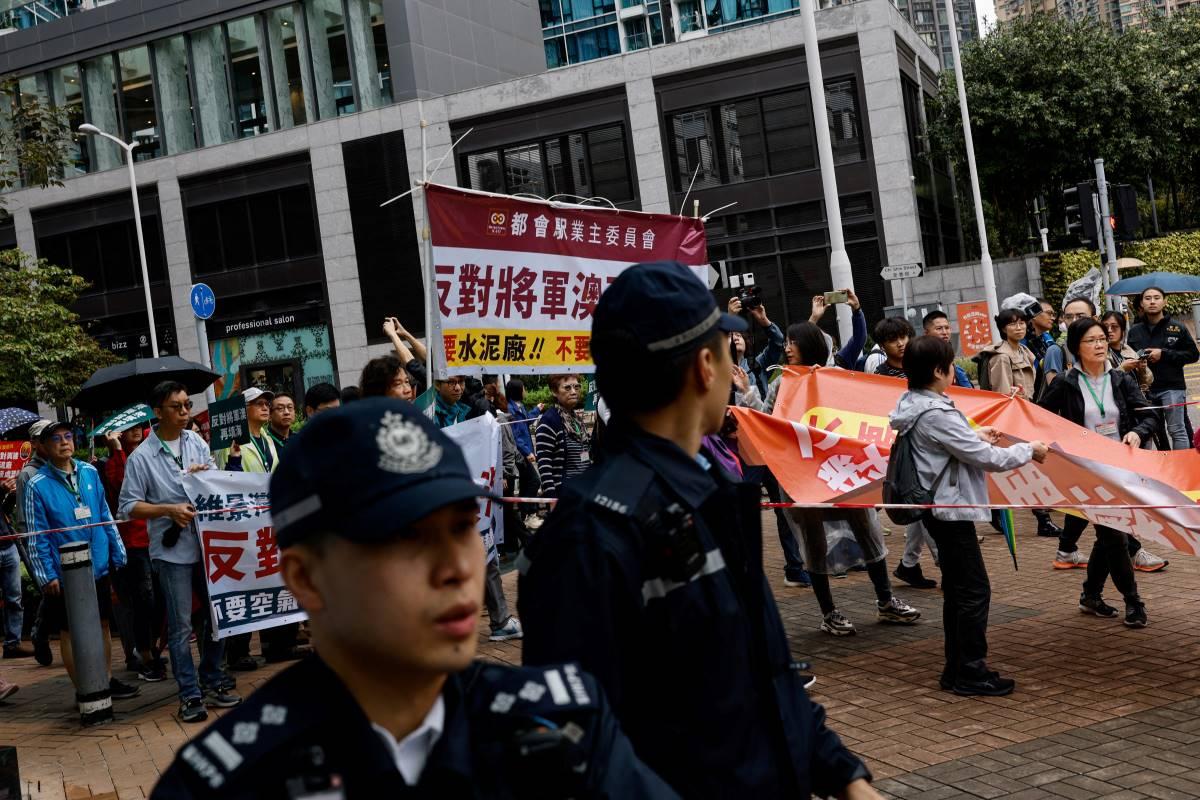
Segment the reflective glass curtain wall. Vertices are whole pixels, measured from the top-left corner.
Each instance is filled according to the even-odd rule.
[[[122,139],[137,142],[134,158],[140,160],[180,153],[393,103],[393,93],[381,0],[296,0],[252,15],[184,33],[19,78],[12,92],[0,98],[0,126],[12,126],[12,110],[23,98],[37,98],[63,108],[74,131],[85,122]],[[103,139],[76,136],[64,173],[67,177],[119,167],[124,161],[120,147]],[[614,0],[595,0],[606,9]]]

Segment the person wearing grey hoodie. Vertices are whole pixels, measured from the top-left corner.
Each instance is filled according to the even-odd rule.
[[[995,446],[1001,434],[990,426],[973,429],[945,392],[954,382],[954,352],[948,343],[935,336],[923,336],[910,342],[903,359],[909,387],[890,416],[890,424],[899,436],[911,436],[916,468],[924,486],[930,487],[937,507],[926,513],[925,524],[939,549],[944,597],[943,619],[946,663],[939,682],[942,688],[960,695],[1004,696],[1012,692],[1016,682],[988,669],[986,631],[990,599],[990,585],[973,524],[989,521],[987,473],[1011,470],[1045,458],[1049,448],[1042,442],[1019,443],[1006,448]]]

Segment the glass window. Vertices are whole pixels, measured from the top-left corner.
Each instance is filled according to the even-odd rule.
[[[809,169],[815,167],[815,158],[809,106],[809,98],[807,89],[763,97],[764,126],[766,130],[766,144],[772,174]]]
[[[196,135],[187,51],[185,39],[181,35],[153,42],[155,79],[160,106],[161,134],[165,152],[171,154],[185,152],[196,147]]]
[[[298,28],[302,20],[295,5],[288,5],[268,11],[266,19],[267,42],[270,50],[276,107],[280,127],[285,128],[304,124],[315,117],[311,108],[310,72],[301,65],[308,65],[308,46]]]
[[[51,70],[51,87],[55,104],[65,111],[69,127],[73,133],[65,175],[70,177],[87,173],[90,169],[87,136],[78,133],[78,129],[86,120],[84,115],[82,82],[78,65],[71,64]]]
[[[122,105],[124,119],[123,130],[126,141],[138,143],[133,155],[136,161],[153,158],[160,154],[160,144],[153,84],[151,78],[149,49],[143,46],[119,52],[118,58],[121,77]]]
[[[115,135],[120,135],[121,128],[118,117],[116,90],[116,69],[113,54],[107,54],[84,62],[82,66],[85,86],[87,120],[102,131]],[[123,164],[122,150],[114,143],[96,137],[92,143],[96,169],[105,171]]]
[[[504,193],[505,189],[500,167],[499,154],[497,150],[468,155],[465,160],[466,164],[467,179],[471,188],[478,190],[496,193]]]
[[[586,198],[593,196],[592,182],[587,163],[587,156],[584,145],[584,138],[582,134],[573,134],[567,137],[567,142],[569,162],[569,172],[574,194]]]
[[[540,146],[536,143],[504,149],[505,182],[508,194],[527,193],[545,197],[545,180],[542,169]]]
[[[315,81],[314,89],[320,118],[325,119],[357,111],[355,101],[341,0],[305,0],[306,19]]]
[[[245,138],[265,133],[272,129],[271,114],[266,97],[266,83],[259,55],[257,24],[253,16],[227,22],[230,60],[230,77],[233,88],[237,138]]]
[[[826,85],[826,100],[832,146],[836,165],[862,160],[865,156],[854,80],[848,79],[831,82]]]
[[[216,25],[208,28],[193,32],[189,36],[192,54],[196,93],[199,103],[199,120],[202,145],[209,146],[233,140],[233,117],[226,66],[225,39],[222,26]]]
[[[699,188],[721,185],[721,178],[717,165],[712,133],[710,129],[708,110],[696,110],[675,115],[671,117],[676,168],[676,184],[678,191],[686,191],[689,185]]]
[[[633,199],[633,191],[628,169],[623,130],[622,126],[614,126],[589,132],[587,136],[589,159],[593,181],[593,190],[596,196],[606,198],[615,204]]]
[[[107,292],[134,288],[141,285],[139,256],[134,248],[137,244],[131,241],[128,230],[133,224],[121,222],[100,226],[96,231],[103,268],[103,290]]]
[[[254,232],[255,263],[260,264],[281,261],[286,259],[283,222],[280,214],[278,192],[270,192],[250,196],[248,200],[251,225]]]
[[[544,40],[544,46],[547,68],[552,69],[567,65],[566,48],[565,40],[562,36]]]
[[[223,262],[217,210],[214,205],[193,206],[187,210],[188,224],[188,241],[191,247],[194,271],[198,275],[209,275],[221,272],[223,268]]]
[[[378,0],[349,0],[350,25],[357,85],[363,109],[376,108],[392,102],[392,93],[389,64],[382,5]]]
[[[67,267],[89,283],[90,287],[81,293],[85,295],[102,294],[105,290],[96,229],[89,229],[66,234],[68,261],[60,262],[58,266]]]
[[[740,182],[747,178],[761,177],[765,174],[761,122],[757,99],[752,99],[724,105],[720,108],[721,124],[721,136],[725,170],[729,182]]]
[[[313,197],[311,187],[304,185],[287,188],[279,193],[283,217],[286,223],[286,237],[288,257],[293,259],[321,254]]]
[[[593,28],[577,33],[567,35],[566,44],[568,63],[574,64],[593,59],[617,54],[621,52],[619,26],[615,24]]]
[[[253,265],[255,258],[252,245],[252,232],[245,197],[218,203],[218,215],[222,245],[223,259],[226,269],[230,270]]]

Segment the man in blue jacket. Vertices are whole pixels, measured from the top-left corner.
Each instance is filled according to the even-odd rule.
[[[34,577],[46,598],[43,621],[48,630],[61,630],[60,645],[63,659],[72,682],[77,682],[63,590],[59,546],[69,542],[88,541],[90,548],[107,663],[111,663],[111,641],[108,624],[112,614],[110,574],[126,564],[126,552],[113,522],[99,474],[93,466],[74,459],[74,442],[70,424],[58,422],[45,427],[41,433],[41,441],[47,454],[47,462],[28,483],[24,499],[24,516],[29,530],[36,531],[74,527],[96,523],[109,524],[33,536],[31,552]],[[112,678],[110,673],[110,690],[112,698],[121,699],[136,696],[141,690]]]

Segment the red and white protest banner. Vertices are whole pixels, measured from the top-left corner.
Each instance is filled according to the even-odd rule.
[[[593,370],[590,349],[591,315],[602,292],[624,269],[635,263],[674,260],[693,267],[699,279],[706,280],[708,262],[704,226],[701,219],[523,199],[428,184],[425,193],[431,236],[436,310],[432,339],[437,374],[477,374],[481,369],[493,372],[549,373]]]
[[[293,595],[284,587],[280,566],[280,558],[268,505],[269,474],[207,470],[183,476],[184,487],[195,508],[213,627],[218,639],[307,619]]]
[[[461,447],[468,468],[481,487],[497,495],[503,495],[502,452],[502,433],[499,423],[490,414],[455,424],[443,429],[444,433]],[[488,563],[498,557],[497,545],[504,542],[503,511],[501,504],[485,499],[479,499],[479,533],[483,539]]]
[[[4,481],[17,476],[32,454],[32,446],[29,440],[23,441],[0,441],[0,481]]]

